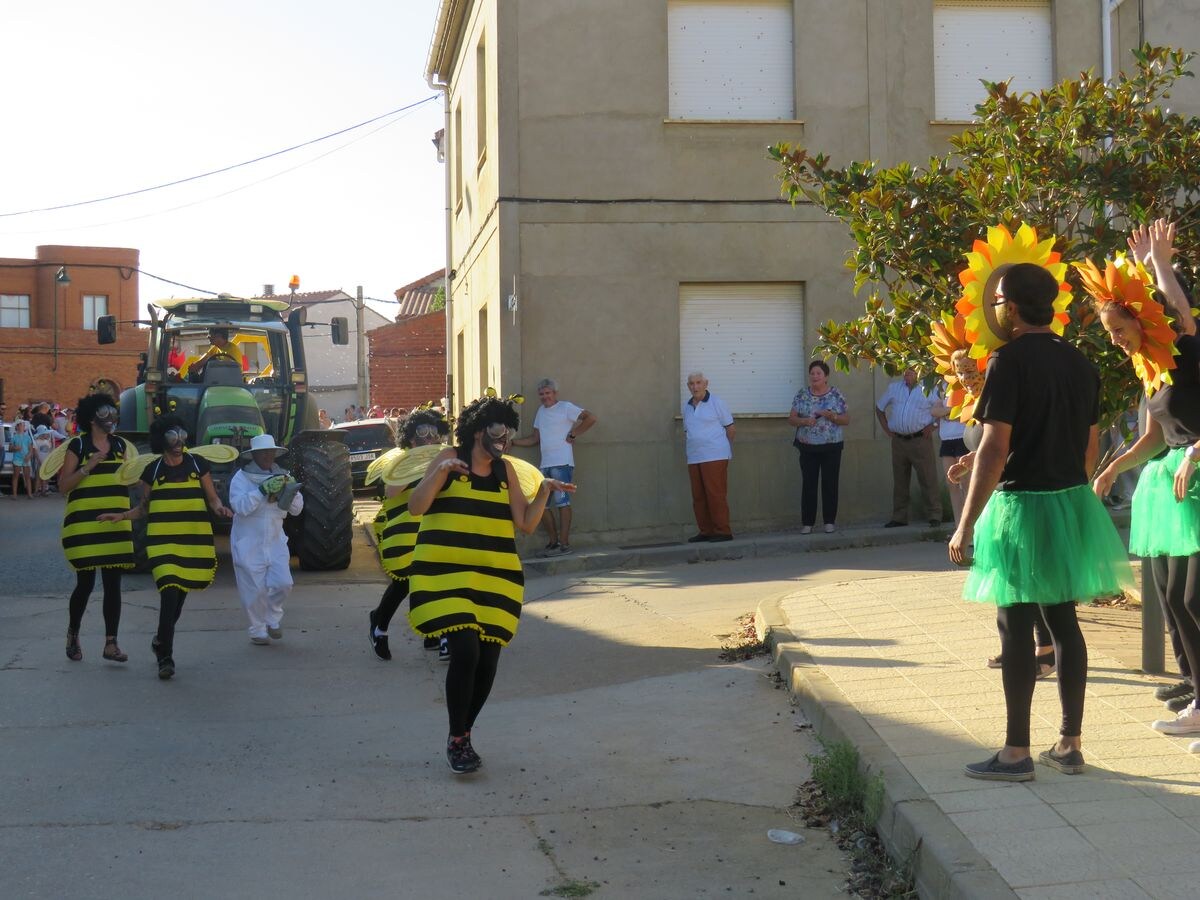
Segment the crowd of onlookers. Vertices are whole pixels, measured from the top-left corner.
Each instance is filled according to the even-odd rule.
[[[0,445],[0,470],[10,461],[12,466],[10,498],[15,499],[22,490],[27,497],[46,496],[54,490],[53,484],[39,476],[41,462],[63,441],[68,439],[76,430],[74,410],[49,401],[20,403],[12,419],[6,402],[0,402],[0,423],[5,426],[5,442]]]

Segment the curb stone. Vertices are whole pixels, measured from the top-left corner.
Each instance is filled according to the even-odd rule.
[[[775,665],[815,731],[828,741],[847,741],[856,747],[867,771],[881,773],[884,783],[884,799],[877,827],[883,843],[894,860],[903,861],[916,855],[913,873],[920,897],[956,900],[1015,900],[1017,894],[933,801],[864,718],[814,662],[790,628],[781,606],[781,597],[760,602],[755,613],[756,634],[769,648]]]

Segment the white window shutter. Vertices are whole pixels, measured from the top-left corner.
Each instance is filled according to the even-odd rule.
[[[808,354],[805,347],[802,285],[791,283],[680,284],[680,401],[687,399],[686,379],[689,372],[702,371],[710,381],[710,389],[736,414],[785,414],[796,391],[805,383]]]
[[[984,2],[980,0],[936,0],[933,12],[935,71],[935,115],[937,120],[970,120],[974,118],[974,109],[986,96],[980,78],[995,82],[1011,79],[1012,89],[1017,92],[1036,91],[1053,85],[1052,19],[1049,0],[1008,0],[1004,2]]]
[[[793,4],[790,0],[668,0],[669,117],[675,119],[766,120],[794,118],[794,71]]]

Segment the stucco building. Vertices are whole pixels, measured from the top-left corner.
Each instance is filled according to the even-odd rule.
[[[1034,89],[1089,68],[1104,72],[1104,47],[1117,65],[1139,41],[1200,47],[1200,17],[1195,0],[1169,0],[1100,4],[1090,0],[514,0],[441,0],[427,66],[430,81],[447,86],[446,158],[450,283],[448,291],[449,365],[456,409],[487,386],[532,397],[539,376],[557,377],[563,396],[597,413],[602,423],[578,444],[577,531],[632,541],[681,536],[693,529],[679,415],[686,372],[702,369],[734,412],[738,432],[729,479],[734,532],[798,523],[799,472],[785,415],[811,355],[818,322],[857,315],[863,301],[853,297],[846,230],[809,204],[784,204],[766,146],[782,140],[829,154],[835,164],[864,159],[923,162],[965,124],[982,93],[977,80],[1017,76],[1016,88]],[[832,380],[847,396],[851,418],[842,465],[842,522],[885,520],[891,496],[889,453],[871,410],[887,381],[883,373],[864,369]],[[1172,98],[1176,108],[1197,109],[1197,87],[1187,83]]]
[[[135,382],[139,353],[146,349],[145,333],[130,322],[144,316],[139,305],[138,277],[139,253],[136,249],[49,245],[37,247],[34,259],[0,258],[0,398],[8,405],[11,418],[20,402],[48,400],[72,405],[100,379],[107,379],[124,389]],[[120,320],[117,343],[101,347],[97,344],[96,319],[109,314]]]

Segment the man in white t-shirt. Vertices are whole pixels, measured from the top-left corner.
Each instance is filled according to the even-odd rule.
[[[725,404],[708,390],[708,380],[701,372],[693,372],[687,376],[687,387],[691,397],[682,404],[682,416],[686,442],[686,454],[695,516],[699,532],[687,540],[691,543],[711,541],[716,542],[732,540],[727,494],[728,469],[735,432],[733,416]]]
[[[574,459],[573,444],[577,437],[595,425],[598,419],[586,410],[568,401],[558,399],[558,386],[554,379],[544,378],[536,386],[541,405],[534,418],[532,435],[524,438],[514,439],[511,443],[517,446],[540,446],[541,456],[540,469],[546,477],[573,484]],[[544,512],[542,522],[550,539],[545,549],[548,554],[571,552],[570,531],[572,516],[570,494],[564,491],[557,491],[552,494]],[[557,509],[559,521],[554,520]]]

